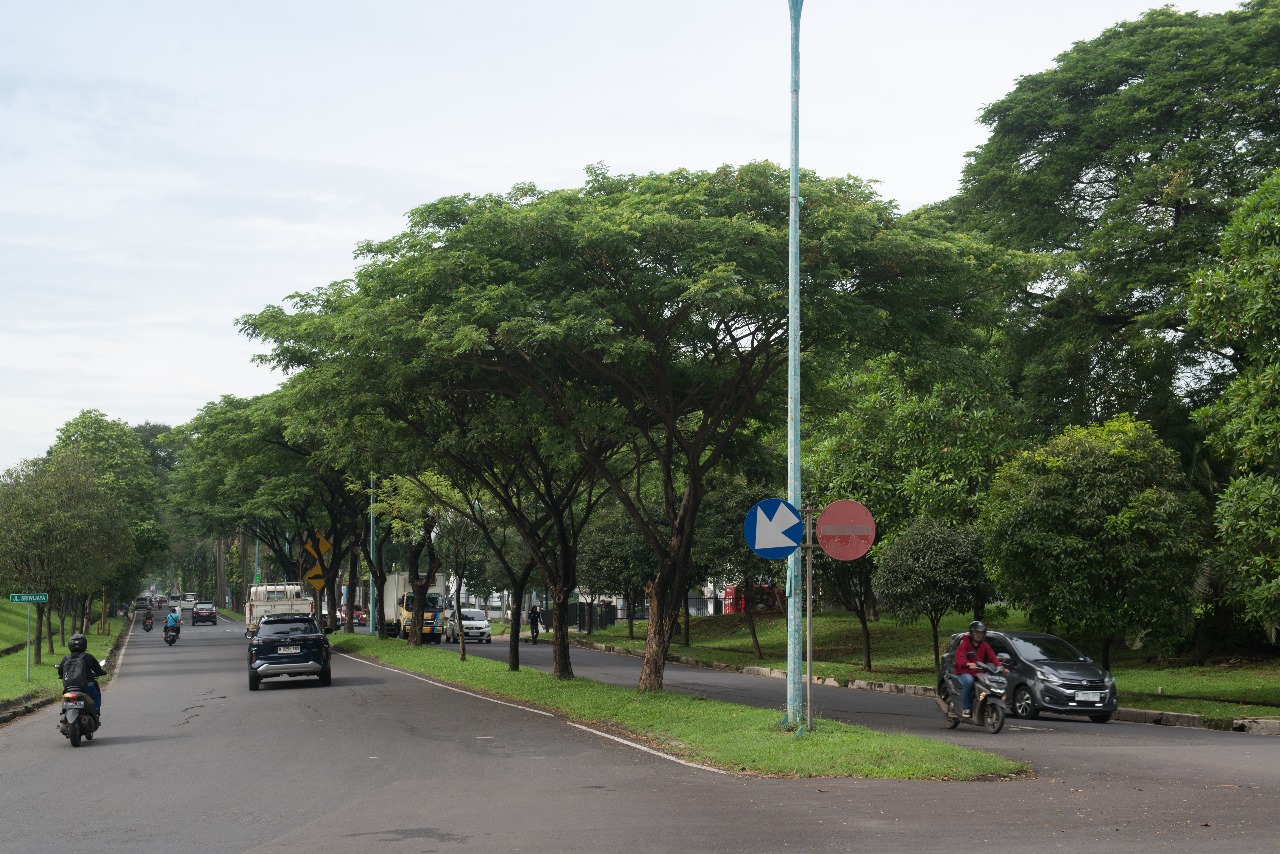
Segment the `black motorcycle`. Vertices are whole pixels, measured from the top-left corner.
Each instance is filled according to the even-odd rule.
[[[979,672],[975,674],[973,690],[971,716],[964,716],[959,704],[963,695],[963,686],[957,674],[949,673],[945,677],[946,692],[944,696],[934,698],[946,717],[949,728],[953,729],[963,723],[981,726],[993,734],[1000,732],[1004,724],[1007,711],[1006,695],[1008,682],[998,668],[985,662],[977,662]]]
[[[166,627],[164,631],[164,641],[171,646],[175,643],[178,638],[178,632],[176,628],[172,627]]]
[[[152,618],[148,617],[144,621],[143,625],[144,631],[149,632],[153,629],[153,622]]]
[[[60,732],[69,739],[73,747],[79,747],[82,739],[91,741],[100,724],[95,703],[87,691],[80,687],[71,686],[64,689],[58,727]]]

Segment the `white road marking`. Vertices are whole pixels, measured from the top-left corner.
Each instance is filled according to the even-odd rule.
[[[553,718],[557,716],[552,713],[534,708],[496,699],[423,677],[413,673],[373,662],[343,653],[337,653],[342,657],[364,664],[404,675],[431,685],[494,703]],[[728,775],[727,771],[681,759],[626,739],[570,721],[565,722],[573,727],[670,761],[692,768]]]

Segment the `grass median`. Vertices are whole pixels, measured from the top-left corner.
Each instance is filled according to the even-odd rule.
[[[55,653],[48,652],[47,639],[43,639],[42,663],[36,666],[33,655],[29,681],[27,675],[27,652],[25,648],[16,652],[0,657],[0,703],[26,697],[38,698],[52,696],[62,691],[62,685],[53,666],[59,663],[67,652],[66,646],[62,644],[55,625]],[[106,658],[124,627],[124,620],[114,617],[111,621],[111,634],[97,635],[96,625],[86,635],[89,652],[99,659]],[[25,630],[20,640],[25,641]]]
[[[831,721],[815,720],[815,729],[801,738],[779,728],[777,711],[747,707],[670,692],[651,694],[583,679],[561,681],[546,673],[529,669],[511,672],[505,663],[472,656],[462,663],[455,651],[428,646],[414,649],[397,640],[380,641],[367,635],[331,635],[334,650],[358,655],[465,687],[559,712],[573,720],[623,731],[650,745],[686,760],[731,771],[783,777],[837,777],[968,780],[1009,777],[1028,773],[1029,766],[995,755],[924,738],[883,733]]]

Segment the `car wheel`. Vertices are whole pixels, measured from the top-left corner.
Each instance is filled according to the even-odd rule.
[[[250,672],[249,677],[249,691],[255,691],[259,690],[261,680],[257,673]]]
[[[1089,719],[1093,722],[1099,724],[1104,724],[1109,722],[1112,718],[1112,713],[1102,713],[1098,714],[1089,715]]]
[[[320,672],[319,683],[321,687],[327,687],[331,685],[331,669],[326,668]]]
[[[994,703],[990,703],[983,707],[983,725],[990,733],[995,734],[1000,732],[1005,722],[1005,709],[1001,706]]]
[[[1017,717],[1029,720],[1037,718],[1039,711],[1034,702],[1034,698],[1026,685],[1020,685],[1015,691],[1013,699],[1013,710]]]
[[[491,637],[487,637],[484,642],[487,644],[491,644],[492,643],[492,639]]]

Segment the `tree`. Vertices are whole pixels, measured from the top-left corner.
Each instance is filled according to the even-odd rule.
[[[1212,395],[1224,364],[1202,348],[1198,335],[1186,327],[1186,285],[1189,274],[1210,259],[1233,205],[1280,164],[1280,114],[1274,94],[1280,85],[1280,2],[1253,0],[1234,12],[1202,16],[1162,7],[1071,47],[1046,71],[1021,78],[1014,90],[985,109],[980,120],[992,129],[989,140],[971,154],[954,207],[963,222],[1004,245],[1052,254],[1053,272],[1021,294],[1006,328],[1009,372],[1036,419],[1051,433],[1068,424],[1094,423],[1125,411],[1150,422],[1189,459],[1196,438],[1187,418],[1198,401]]]
[[[1191,288],[1191,317],[1208,338],[1239,370],[1220,398],[1196,413],[1213,447],[1235,461],[1236,473],[1216,504],[1215,519],[1220,550],[1214,556],[1227,604],[1238,606],[1245,617],[1264,629],[1273,643],[1280,625],[1280,451],[1280,358],[1274,345],[1280,336],[1280,175],[1278,170],[1240,205],[1224,235],[1221,246],[1222,262],[1197,273]]]
[[[1200,498],[1191,492],[1175,455],[1146,424],[1126,415],[1097,426],[1070,428],[1037,449],[1019,455],[997,472],[981,517],[988,566],[1003,597],[1025,609],[1032,623],[1088,635],[1101,640],[1103,667],[1109,667],[1111,646],[1116,639],[1170,636],[1189,624],[1199,566],[1207,539]]]
[[[922,616],[928,620],[931,628],[936,668],[940,663],[939,623],[946,614],[969,605],[986,582],[978,532],[972,525],[954,526],[939,520],[921,516],[879,547],[874,582],[884,609],[905,622],[913,622]]]

